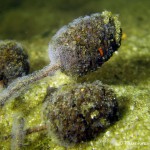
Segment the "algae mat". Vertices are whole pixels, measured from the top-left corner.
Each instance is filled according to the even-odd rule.
[[[141,0],[124,1],[118,0],[114,1],[106,0],[96,0],[92,1],[84,0],[83,1],[77,0],[75,2],[67,0],[58,1],[54,0],[49,1],[35,0],[25,2],[16,0],[12,2],[5,0],[7,1],[1,2],[0,21],[0,40],[10,39],[14,39],[19,41],[24,44],[30,57],[31,71],[38,70],[49,63],[47,52],[48,44],[51,38],[59,28],[80,16],[97,12],[101,12],[104,10],[108,10],[118,14],[122,24],[124,39],[118,52],[97,71],[89,74],[82,78],[77,82],[92,82],[96,80],[100,80],[104,83],[109,85],[117,94],[120,111],[120,116],[118,121],[97,136],[97,137],[90,141],[82,143],[68,149],[74,150],[81,149],[89,150],[110,149],[133,149],[148,150],[150,147],[150,114],[149,110],[150,104],[150,57],[150,20],[149,22],[150,11],[149,7],[150,3],[148,0],[139,1]],[[40,124],[43,124],[42,107],[43,100],[46,94],[46,90],[49,85],[56,87],[68,83],[74,82],[71,78],[59,72],[53,77],[48,77],[35,84],[31,85],[29,89],[19,97],[7,104],[0,112],[0,149],[6,150],[11,148],[14,149],[15,145],[10,137],[7,136],[11,134],[13,128],[14,130],[18,128],[17,124],[14,126],[14,119],[23,115],[25,122],[25,128],[33,127]],[[25,137],[22,149],[51,149],[62,150],[67,148],[56,144],[52,141],[53,137],[49,137],[45,131],[37,133],[31,134]]]

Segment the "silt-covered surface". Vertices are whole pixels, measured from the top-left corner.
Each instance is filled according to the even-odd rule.
[[[99,80],[108,85],[114,90],[118,98],[119,108],[119,120],[102,132],[92,140],[78,144],[68,149],[72,150],[83,149],[89,150],[110,149],[110,150],[135,149],[148,150],[150,146],[150,114],[149,110],[150,104],[150,89],[149,91],[150,83],[150,47],[149,43],[150,39],[150,32],[149,23],[150,10],[149,8],[150,2],[147,0],[142,1],[138,0],[128,0],[124,1],[118,0],[114,1],[106,0],[83,1],[77,0],[75,2],[67,0],[58,1],[38,0],[39,1],[33,0],[31,1],[27,0],[23,2],[15,0],[13,3],[6,0],[1,2],[0,23],[0,40],[11,39],[17,40],[24,45],[29,56],[31,68],[30,72],[40,69],[48,64],[49,64],[48,53],[48,44],[51,38],[59,28],[76,18],[93,13],[108,10],[115,14],[119,14],[119,17],[123,31],[123,36],[122,45],[109,61],[102,65],[102,67],[95,72],[93,72],[79,79],[78,82],[94,82],[95,80]],[[74,82],[72,78],[65,75],[59,72],[58,71],[54,77],[48,77],[30,86],[29,89],[14,100],[10,101],[0,112],[0,149],[4,149],[6,150],[16,146],[13,141],[9,136],[13,130],[14,126],[14,121],[17,117],[24,118],[25,129],[44,124],[42,110],[44,109],[42,105],[48,86],[58,87],[61,85]],[[56,137],[48,136],[47,131],[43,131],[38,133],[34,133],[26,136],[23,143],[22,149],[49,149],[64,150],[66,148],[57,144],[51,140]]]

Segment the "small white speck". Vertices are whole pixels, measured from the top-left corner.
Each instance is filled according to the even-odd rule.
[[[110,141],[111,144],[117,146],[118,144],[117,140],[115,138],[111,138],[113,139]]]
[[[118,55],[118,51],[113,52],[117,55]]]
[[[130,110],[134,110],[134,106],[132,106],[134,105],[130,106]]]

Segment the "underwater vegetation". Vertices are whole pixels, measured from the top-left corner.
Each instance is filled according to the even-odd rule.
[[[26,89],[28,85],[49,75],[55,75],[54,73],[59,69],[71,78],[75,79],[74,84],[63,85],[57,88],[48,88],[47,94],[43,102],[43,119],[46,123],[46,127],[43,123],[43,128],[37,125],[38,127],[25,129],[25,122],[24,115],[20,117],[14,117],[14,123],[12,126],[12,134],[2,138],[5,139],[12,137],[12,149],[21,149],[24,145],[25,136],[32,133],[47,129],[52,137],[60,144],[66,146],[73,145],[85,141],[90,140],[100,133],[118,119],[118,104],[114,92],[107,86],[98,81],[91,83],[82,83],[76,84],[76,79],[87,74],[88,73],[96,70],[112,56],[113,52],[119,48],[121,44],[121,38],[122,32],[119,21],[117,16],[107,11],[103,12],[94,14],[76,19],[74,21],[63,27],[54,35],[49,45],[49,55],[51,63],[42,69],[26,76],[18,78],[0,93],[0,101],[2,108],[5,107],[5,103],[9,99],[16,98]],[[8,54],[14,56],[12,63],[14,66],[12,72],[23,74],[24,70],[17,65],[27,63],[24,75],[29,72],[29,64],[26,55],[19,56],[15,52]],[[19,49],[20,55],[24,54],[22,49],[18,45],[17,43],[11,41],[0,47],[3,51],[7,49],[12,50]],[[14,109],[18,104],[13,104],[11,107]],[[6,78],[8,78],[10,74],[6,74]],[[27,59],[20,59],[16,59],[22,57]],[[6,57],[2,57],[2,59]]]

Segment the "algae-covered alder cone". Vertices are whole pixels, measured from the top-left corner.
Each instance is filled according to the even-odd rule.
[[[96,70],[99,67],[111,57],[114,51],[115,51],[120,47],[121,43],[121,29],[119,20],[117,15],[112,15],[112,13],[107,11],[103,11],[105,12],[89,15],[91,16],[80,17],[67,25],[61,28],[52,39],[49,45],[49,54],[51,62],[51,64],[56,64],[56,62],[60,62],[58,63],[61,64],[62,71],[63,71],[67,73],[76,74],[80,76],[92,71]]]
[[[47,120],[50,133],[57,142],[63,145],[69,145],[79,143],[79,142],[89,140],[94,137],[103,130],[117,120],[118,116],[118,104],[114,92],[105,85],[98,81],[91,83],[78,84],[74,85],[66,85],[60,88],[58,91],[48,94],[46,98],[46,102],[45,115]]]
[[[8,88],[0,93],[0,106],[4,106],[7,100],[14,96],[14,97],[18,96],[21,92],[25,90],[28,85],[37,81],[55,72],[60,68],[63,72],[76,77],[84,75],[91,71],[97,70],[98,68],[112,56],[113,52],[117,50],[120,46],[121,42],[121,30],[120,23],[118,19],[118,16],[114,15],[113,16],[111,12],[105,11],[103,12],[90,15],[91,16],[80,17],[62,28],[55,34],[51,41],[49,45],[49,55],[51,63],[47,66],[42,69],[27,76],[20,78],[12,83]]]
[[[23,47],[18,42],[12,41],[0,41],[0,80],[3,80],[5,86],[6,86],[13,80],[18,77],[20,77],[28,74],[29,72],[29,66],[28,57],[26,53],[24,51]]]

